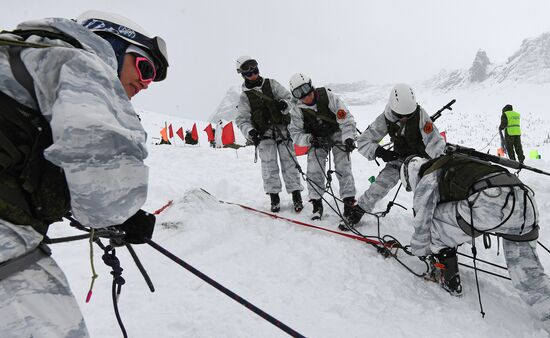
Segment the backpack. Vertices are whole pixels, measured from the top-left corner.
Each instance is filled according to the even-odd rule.
[[[53,143],[51,127],[40,111],[24,105],[0,91],[0,219],[19,225],[31,226],[40,233],[45,235],[50,224],[60,220],[70,212],[70,196],[69,191],[63,170],[44,158],[43,151]],[[10,66],[15,79],[31,94],[38,106],[33,80],[21,59],[20,54],[23,48],[40,48],[57,47],[50,45],[29,43],[22,41],[14,41],[1,39],[0,46],[8,46]],[[22,31],[11,31],[24,39],[31,35],[44,36],[53,39],[60,39],[69,43],[76,48],[83,48],[74,38],[58,33],[38,30]]]

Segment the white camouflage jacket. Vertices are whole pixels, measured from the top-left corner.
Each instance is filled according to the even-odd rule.
[[[388,133],[386,121],[386,118],[391,121],[400,124],[399,118],[392,113],[388,105],[386,105],[384,112],[376,118],[376,120],[358,137],[357,141],[358,151],[369,160],[375,160],[375,152],[379,145],[379,143]],[[423,141],[426,147],[426,153],[432,158],[438,157],[444,153],[445,147],[445,142],[434,123],[430,133],[424,130],[431,130],[425,127],[426,123],[431,122],[430,117],[422,107],[420,107],[420,112],[419,127]]]
[[[110,44],[92,32],[71,20],[56,18],[21,23],[17,28],[60,31],[78,40],[85,50],[75,48],[60,40],[51,40],[32,35],[27,41],[58,45],[62,47],[44,48],[25,48],[21,53],[21,58],[33,79],[40,110],[50,124],[54,143],[44,151],[46,159],[64,169],[70,193],[72,213],[79,222],[86,226],[99,227],[122,223],[140,209],[147,197],[148,168],[142,163],[148,154],[145,146],[146,134],[117,76],[117,61]],[[25,105],[37,108],[31,96],[13,77],[9,62],[7,47],[0,47],[0,90]],[[7,34],[2,37],[11,38]]]
[[[344,143],[346,139],[350,138],[355,140],[356,130],[356,124],[353,116],[341,98],[327,89],[327,94],[329,101],[329,108],[331,112],[335,114],[341,133],[341,142]],[[304,127],[303,114],[300,108],[306,108],[318,111],[317,105],[308,106],[299,100],[293,100],[295,104],[291,112],[291,122],[289,126],[289,131],[294,143],[300,146],[310,146],[310,134],[305,132]]]
[[[237,126],[241,131],[245,137],[248,137],[250,131],[253,129],[250,103],[245,92],[251,90],[255,90],[261,92],[261,87],[266,79],[264,78],[261,84],[251,89],[247,88],[243,82],[242,91],[237,108],[238,110],[238,114],[235,120]],[[269,79],[273,95],[275,100],[285,100],[289,106],[281,113],[285,115],[289,114],[291,107],[291,93],[277,81],[273,79]],[[271,130],[264,132],[264,136],[271,136]],[[284,135],[286,136],[286,128],[279,128]]]

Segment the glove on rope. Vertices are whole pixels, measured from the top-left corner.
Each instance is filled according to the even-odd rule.
[[[286,101],[281,99],[281,100],[276,101],[275,104],[278,110],[282,111],[281,112],[287,109],[288,107],[288,105]]]
[[[311,147],[317,148],[321,148],[326,146],[326,141],[322,138],[311,135],[309,140]]]
[[[146,212],[140,209],[139,211],[122,224],[114,226],[126,233],[123,239],[125,242],[133,244],[141,244],[145,243],[144,238],[150,239],[153,233],[156,220],[155,215]]]
[[[375,157],[381,158],[384,162],[390,162],[395,160],[399,158],[399,156],[395,151],[387,150],[380,146],[376,149],[375,153]]]
[[[344,141],[345,146],[345,151],[349,153],[350,153],[355,149],[356,149],[355,141],[351,138],[349,138]]]
[[[258,131],[254,129],[252,129],[251,131],[250,129],[249,136],[250,138],[256,147],[260,144],[261,140],[261,139],[260,135]]]

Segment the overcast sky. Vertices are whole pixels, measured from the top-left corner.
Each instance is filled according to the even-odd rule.
[[[0,15],[0,29],[12,29],[21,21],[46,17],[60,17],[75,18],[84,10],[93,9],[115,12],[136,21],[152,34],[162,36],[168,44],[170,66],[167,80],[153,85],[133,100],[137,108],[205,120],[215,110],[228,87],[241,84],[242,78],[235,72],[235,59],[241,55],[250,55],[258,60],[261,74],[276,79],[287,87],[290,76],[297,72],[304,72],[312,77],[314,84],[365,80],[371,83],[413,82],[426,79],[441,70],[469,67],[478,49],[484,49],[492,62],[504,62],[520,45],[522,40],[550,30],[550,1],[456,0],[388,0],[384,1],[352,0],[322,0],[312,1],[290,0],[263,1],[259,0],[213,0],[181,1],[101,0],[89,1],[67,0],[5,0]]]

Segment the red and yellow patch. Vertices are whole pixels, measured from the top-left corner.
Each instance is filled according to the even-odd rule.
[[[433,130],[433,123],[429,121],[427,121],[423,128],[424,133],[428,134],[432,132]]]
[[[337,115],[336,113],[338,119],[345,119],[347,114],[345,110],[341,109],[337,111]]]

